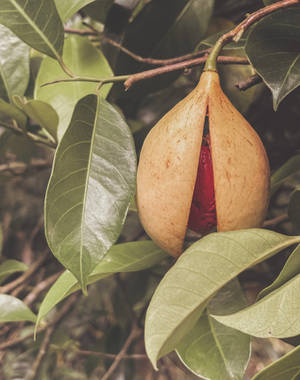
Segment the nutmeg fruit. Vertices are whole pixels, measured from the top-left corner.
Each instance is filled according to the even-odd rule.
[[[221,89],[218,72],[214,71],[205,71],[201,76],[199,83],[192,92],[165,115],[151,130],[144,142],[140,156],[137,175],[137,205],[140,219],[148,235],[164,250],[176,257],[181,254],[185,235],[188,227],[203,233],[216,223],[217,231],[227,231],[260,226],[263,222],[268,204],[269,184],[269,166],[266,152],[260,139],[252,127],[236,109]],[[208,125],[208,135],[204,135],[205,121]]]

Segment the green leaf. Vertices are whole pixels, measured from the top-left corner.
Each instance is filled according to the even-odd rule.
[[[28,321],[35,322],[36,318],[35,314],[19,299],[9,295],[4,294],[0,294],[0,323],[7,322]]]
[[[157,360],[174,349],[182,338],[193,328],[200,316],[206,304],[213,295],[227,283],[244,270],[272,256],[289,245],[294,244],[300,241],[300,237],[290,237],[267,230],[257,229],[250,229],[221,233],[213,233],[206,236],[194,244],[183,253],[175,264],[168,272],[159,285],[152,299],[147,312],[145,328],[145,343],[148,356],[154,366]]]
[[[63,22],[65,22],[79,10],[88,4],[89,4],[95,1],[96,0],[54,0],[56,5],[57,10]]]
[[[45,219],[46,235],[50,249],[60,262],[73,273],[85,290],[89,275],[118,237],[124,222],[131,198],[135,190],[136,157],[133,139],[128,126],[118,112],[108,103],[103,99],[94,95],[88,95],[79,101],[75,108],[71,123],[60,143],[56,153],[52,172],[46,195],[45,206]]]
[[[39,125],[43,128],[53,137],[56,142],[57,140],[57,134],[58,116],[56,112],[51,105],[42,101],[38,100],[28,100],[24,97],[14,96],[13,99],[16,105],[26,113],[26,115],[32,119]]]
[[[274,110],[276,110],[281,101],[300,84],[299,73],[300,75],[300,55],[299,51],[300,39],[300,31],[299,27],[300,21],[300,7],[293,7],[293,9],[288,9],[282,10],[265,17],[260,21],[255,24],[250,33],[246,45],[246,52],[252,65],[272,92]]]
[[[296,227],[297,231],[300,230],[300,189],[295,189],[291,195],[288,208],[288,214],[290,219],[295,227]]]
[[[64,34],[63,25],[60,19],[53,0],[32,0],[28,1],[24,0],[1,0],[0,5],[0,23],[12,30],[15,34],[27,44],[37,50],[56,59],[60,60],[62,54],[64,38]]]
[[[251,380],[289,380],[287,379],[295,380],[300,371],[300,346],[289,352],[278,360],[272,363],[266,367],[252,378]]]
[[[188,0],[182,9],[167,32],[154,50],[152,56],[160,56],[169,57],[176,56],[177,54],[182,54],[192,51],[195,47],[196,43],[205,35],[212,13],[214,5],[214,0]]]
[[[284,181],[292,175],[296,173],[300,170],[300,154],[298,154],[289,159],[286,163],[279,168],[271,177],[271,195],[273,195],[278,189]]]
[[[200,318],[194,327],[183,339],[177,348],[177,352],[182,361],[191,371],[197,375],[207,379],[220,380],[242,379],[249,359],[250,351],[250,337],[233,329],[231,329],[217,322],[206,312]],[[212,300],[209,306],[209,312],[214,313],[222,312],[225,313],[231,313],[246,305],[246,301],[237,279],[235,279],[222,288]]]
[[[94,0],[92,4],[89,5],[84,8],[84,13],[86,14],[95,20],[97,20],[103,23],[105,23],[106,17],[110,9],[114,2],[114,0]]]
[[[140,241],[136,242],[132,242],[115,245],[109,250],[105,256],[88,277],[88,284],[93,283],[114,273],[119,272],[123,272],[140,271],[151,267],[157,264],[167,257],[168,255],[154,244],[152,241]],[[45,297],[40,307],[37,319],[36,326],[37,327],[40,321],[56,304],[75,291],[80,289],[80,285],[75,277],[69,271],[65,271],[52,286]]]
[[[300,318],[299,320],[300,306],[299,292],[300,282],[300,274],[299,274],[274,291],[263,298],[254,304],[236,313],[225,316],[213,316],[216,320],[225,325],[231,327],[248,334],[258,337],[267,337],[286,338],[296,336],[300,334]]]
[[[16,260],[5,260],[0,266],[0,283],[1,283],[9,276],[14,273],[27,270],[28,268],[24,263]]]
[[[97,84],[85,82],[59,83],[50,85],[45,87],[40,86],[46,83],[57,79],[61,79],[69,77],[63,71],[58,63],[53,59],[46,57],[42,63],[37,77],[35,89],[35,99],[43,101],[50,104],[55,110],[59,116],[58,135],[58,139],[60,140],[68,126],[70,122],[74,108],[79,99],[95,91]],[[66,65],[79,76],[83,76],[105,78],[112,76],[112,72],[103,54],[90,43],[87,38],[73,35],[68,37],[65,42],[64,53],[63,58]],[[111,87],[111,83],[102,87],[100,94],[104,97],[106,97]]]
[[[4,116],[10,119],[16,120],[19,126],[24,129],[26,125],[27,119],[26,114],[18,108],[15,106],[6,102],[2,99],[0,99],[0,114],[2,113]]]
[[[29,71],[30,48],[20,40],[17,36],[4,26],[0,24],[0,42],[1,40],[0,49],[0,97],[7,101],[11,101],[12,95],[23,95],[28,85],[30,72]]]
[[[299,274],[300,274],[300,245],[298,245],[296,249],[293,251],[289,257],[280,273],[273,283],[261,291],[258,296],[258,300],[264,297],[279,288],[291,279]]]

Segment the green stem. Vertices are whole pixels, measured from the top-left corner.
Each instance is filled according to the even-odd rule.
[[[204,71],[213,71],[217,72],[217,59],[223,47],[224,43],[223,35],[216,43],[212,49],[207,59],[205,64]]]

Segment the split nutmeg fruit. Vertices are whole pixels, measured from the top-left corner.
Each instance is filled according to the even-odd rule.
[[[207,70],[201,75],[200,82],[192,92],[172,109],[152,128],[143,145],[140,157],[137,176],[137,203],[140,219],[148,235],[164,250],[176,257],[182,253],[184,239],[187,228],[203,233],[207,232],[216,225],[218,231],[227,231],[260,226],[264,219],[268,203],[269,185],[269,164],[262,142],[252,127],[235,108],[220,87],[219,76],[216,70]]]

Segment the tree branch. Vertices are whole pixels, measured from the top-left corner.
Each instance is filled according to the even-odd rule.
[[[205,63],[207,59],[206,55],[205,57],[202,57],[177,63],[172,65],[168,65],[163,67],[145,71],[132,75],[124,82],[125,90],[128,90],[132,85],[138,81],[148,79],[156,76],[175,71],[179,70],[183,70],[192,67]],[[250,63],[246,58],[238,57],[222,56],[218,56],[218,63],[227,64],[241,64],[246,65]]]
[[[142,331],[135,325],[137,324],[133,324],[131,331],[119,353],[117,354],[113,362],[107,371],[102,377],[101,380],[108,380],[119,364],[120,362],[124,357],[132,342],[139,336],[140,336]]]
[[[21,284],[31,277],[34,272],[42,265],[47,258],[49,256],[46,254],[42,254],[37,260],[27,271],[15,280],[1,287],[0,288],[0,294],[7,293]]]
[[[236,86],[239,90],[243,91],[247,90],[247,89],[252,87],[259,83],[263,82],[262,81],[261,77],[260,77],[256,74],[254,74],[246,79],[235,84],[235,88]]]
[[[102,36],[100,39],[115,47],[138,62],[152,65],[156,65],[160,66],[167,65],[202,56],[207,54],[210,52],[210,48],[203,50],[187,54],[177,57],[166,59],[159,59],[148,57],[146,58],[138,55],[126,48],[116,41],[105,36]],[[91,28],[89,24],[83,23],[90,29],[82,29],[64,28],[65,32],[71,34],[75,34],[83,36],[96,36],[100,33]]]

